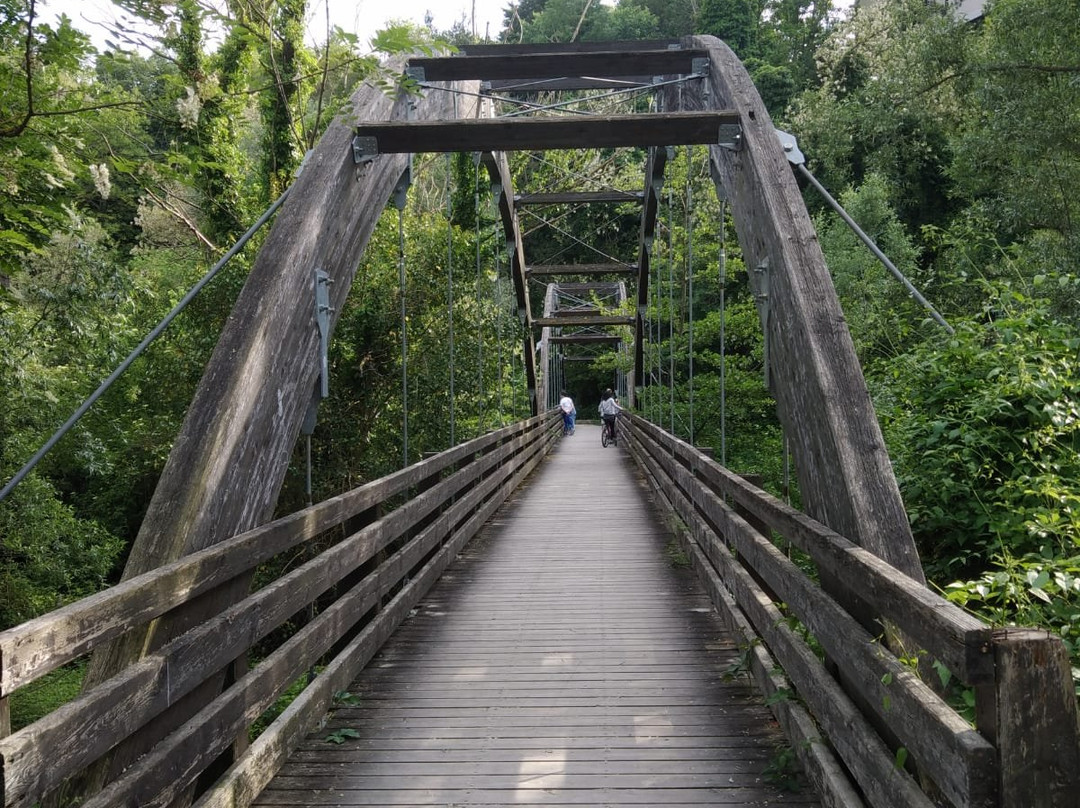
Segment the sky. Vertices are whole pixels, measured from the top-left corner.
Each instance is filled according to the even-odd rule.
[[[464,17],[467,27],[471,29],[474,12],[477,32],[482,38],[489,29],[493,39],[502,27],[503,9],[511,0],[393,0],[389,3],[384,0],[309,0],[310,14],[309,31],[313,32],[313,39],[322,40],[326,24],[327,3],[329,6],[330,24],[357,34],[363,44],[390,20],[408,20],[422,25],[427,11],[431,12],[435,30],[445,30]],[[88,34],[99,49],[105,49],[106,33],[102,23],[117,19],[118,11],[109,0],[39,0],[39,14],[44,18],[54,18],[61,13],[67,14],[77,28]]]
[[[311,0],[310,32],[325,31],[328,4],[331,25],[357,34],[364,45],[378,29],[384,27],[388,20],[409,20],[422,25],[427,12],[431,11],[435,30],[446,30],[463,17],[467,28],[472,28],[474,13],[477,34],[482,37],[489,33],[494,38],[502,26],[504,9],[512,0],[393,0],[389,3],[384,0]],[[106,32],[101,23],[116,19],[117,9],[107,0],[39,0],[40,12],[44,18],[66,12],[77,28],[89,34],[98,48],[105,49]],[[848,8],[854,0],[834,0],[834,7]],[[320,33],[314,33],[312,39],[322,41],[325,37]]]

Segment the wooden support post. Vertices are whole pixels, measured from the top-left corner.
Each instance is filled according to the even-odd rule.
[[[665,96],[665,109],[723,108],[738,111],[742,132],[736,148],[713,146],[710,150],[711,163],[728,197],[747,267],[768,267],[768,288],[757,288],[767,307],[764,323],[769,349],[770,376],[784,433],[790,437],[798,461],[796,467],[807,513],[920,582],[925,580],[909,524],[863,375],[814,229],[768,112],[739,59],[723,42],[711,36],[685,37],[682,46],[709,50],[708,88],[686,87]]]
[[[1041,630],[1023,629],[1000,629],[993,636],[996,671],[996,727],[979,727],[996,745],[999,757],[1000,808],[1075,808],[1080,802],[1080,733],[1078,729],[1077,707],[1068,654],[1060,639]]]

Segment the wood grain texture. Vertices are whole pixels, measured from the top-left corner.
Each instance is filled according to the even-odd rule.
[[[448,469],[507,440],[516,439],[535,424],[525,420],[480,437],[374,481],[130,579],[115,586],[0,633],[0,693],[8,693],[82,655],[106,641],[140,625],[248,571],[281,552],[298,545],[373,508],[392,497],[444,473]]]
[[[758,533],[717,495],[709,491],[672,457],[667,449],[639,431],[637,438],[676,490],[680,516],[688,523],[699,519],[706,528],[696,537],[732,587],[744,576],[760,577],[817,640],[850,688],[854,688],[872,720],[886,723],[955,806],[990,808],[996,800],[996,750],[915,675],[787,559],[777,547]],[[873,780],[861,779],[900,797],[897,807],[911,803],[888,778],[895,766],[887,756],[876,760],[877,768],[864,770],[852,759],[846,758],[852,770]],[[736,599],[746,610],[763,599],[771,608],[773,597],[751,593],[761,589],[755,581],[752,589],[741,583],[744,594]],[[776,612],[754,621],[757,631],[768,639],[778,631],[768,623],[783,616]],[[850,737],[838,738],[834,724],[829,738],[862,756],[869,747],[864,741],[853,745]],[[801,691],[809,701],[825,689],[819,679],[811,694]],[[777,651],[787,670],[795,664],[794,657]],[[816,699],[817,712],[837,709]],[[833,685],[832,701],[839,700],[839,690]],[[741,563],[736,565],[730,554],[736,554]],[[825,668],[808,656],[818,666],[820,676]]]
[[[739,654],[688,570],[671,568],[664,553],[667,534],[644,499],[628,457],[617,449],[601,449],[598,426],[581,424],[574,437],[564,438],[526,487],[499,512],[350,689],[360,700],[356,706],[339,706],[324,730],[309,736],[256,801],[255,805],[692,805],[817,805],[814,794],[778,792],[762,779],[780,735],[770,716],[744,680],[724,681],[722,673]],[[337,746],[321,740],[332,730],[354,728],[361,736]]]
[[[666,109],[724,108],[738,111],[742,126],[741,146],[737,151],[712,146],[710,157],[730,201],[738,238],[760,303],[767,299],[767,309],[760,308],[769,349],[770,379],[784,431],[793,446],[800,489],[808,514],[869,550],[919,582],[925,581],[907,518],[858,360],[811,222],[768,113],[740,61],[726,45],[713,37],[685,37],[683,47],[708,49],[710,61],[709,95],[706,101],[694,85],[667,94]]]
[[[729,111],[709,111],[607,116],[545,116],[530,118],[429,121],[413,121],[398,123],[364,123],[356,126],[356,135],[376,139],[378,154],[472,151],[506,151],[656,146],[695,144],[714,144],[722,141],[721,132],[724,127],[737,124],[739,116]]]
[[[872,553],[726,469],[698,450],[672,438],[657,427],[634,417],[634,426],[665,445],[665,450],[713,491],[744,509],[765,525],[811,556],[820,570],[850,589],[858,588],[861,600],[873,610],[873,616],[894,624],[935,659],[944,662],[953,674],[969,686],[993,681],[994,668],[990,628],[979,620],[894,568]]]
[[[666,75],[688,74],[693,72],[693,59],[705,57],[703,50],[641,50],[629,48],[624,50],[567,53],[510,53],[409,59],[409,68],[423,68],[425,80],[440,81],[515,79],[545,79],[574,76],[605,77]]]

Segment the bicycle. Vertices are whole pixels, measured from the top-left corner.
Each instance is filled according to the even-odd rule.
[[[601,440],[603,448],[607,448],[609,444],[616,446],[618,438],[616,425],[618,418],[617,415],[609,422],[602,419]]]

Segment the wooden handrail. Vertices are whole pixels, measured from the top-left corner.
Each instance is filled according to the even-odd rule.
[[[718,608],[751,627],[748,643],[760,636],[779,661],[872,806],[931,806],[917,781],[896,764],[894,752],[899,745],[954,806],[1051,807],[1074,805],[1080,750],[1068,657],[1060,640],[1043,632],[994,630],[839,535],[746,482],[705,455],[640,418],[631,415],[627,444],[652,485],[685,525],[689,549]],[[765,528],[808,553],[823,573],[835,576],[844,587],[857,591],[883,622],[891,622],[924,645],[918,652],[945,663],[960,680],[975,687],[980,699],[976,731],[838,603],[800,572],[770,540],[733,509],[737,504]],[[782,628],[789,613],[811,632],[839,673],[834,677],[795,633]],[[870,728],[888,726],[888,740]],[[804,753],[809,769],[818,766]]]
[[[547,451],[560,432],[558,416],[547,414],[493,432],[349,492],[31,622],[0,634],[2,681],[23,684],[136,626],[298,544],[382,505],[388,512],[309,561],[185,633],[128,668],[28,727],[0,740],[0,806],[31,806],[56,789],[69,777],[151,724],[157,717],[316,599],[327,599],[318,615],[277,649],[83,805],[166,804],[182,792],[296,680],[356,630],[368,638],[360,649],[346,642],[352,656],[336,668],[354,675],[384,640],[459,549]],[[392,595],[393,601],[373,618],[370,631],[357,622]],[[48,638],[70,640],[69,647],[50,647]],[[333,597],[331,590],[348,581],[349,590]],[[104,624],[89,631],[95,612]],[[369,571],[352,583],[361,568]]]

